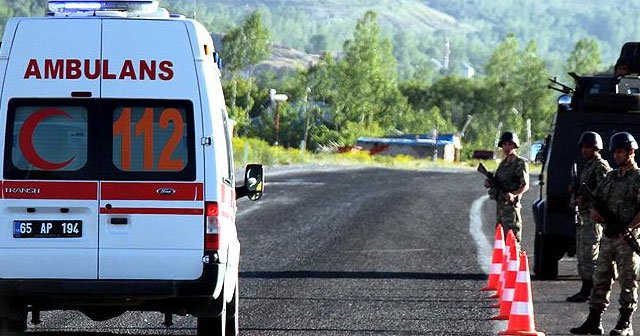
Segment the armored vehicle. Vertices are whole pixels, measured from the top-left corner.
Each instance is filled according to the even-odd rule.
[[[624,45],[616,66],[626,65],[628,73],[621,76],[613,75],[583,76],[571,73],[575,83],[575,89],[552,80],[557,85],[549,87],[563,93],[558,100],[557,112],[549,135],[546,139],[542,151],[543,167],[539,179],[540,197],[533,203],[533,212],[536,229],[534,253],[534,271],[537,277],[543,279],[555,279],[558,274],[558,261],[566,254],[573,255],[575,251],[575,213],[571,203],[570,185],[572,181],[571,172],[574,162],[580,167],[585,163],[579,152],[577,143],[581,134],[586,131],[594,131],[600,134],[604,142],[604,150],[600,153],[615,168],[611,154],[606,150],[609,146],[609,139],[614,133],[622,131],[630,132],[635,138],[640,137],[640,66],[640,42],[629,42]]]

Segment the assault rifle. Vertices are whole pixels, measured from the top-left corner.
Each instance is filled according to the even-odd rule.
[[[578,199],[580,194],[580,182],[579,177],[577,171],[577,164],[573,163],[571,170],[571,193],[572,199],[571,206],[577,206]]]
[[[574,214],[574,222],[579,225],[579,218],[578,209],[577,209],[580,196],[580,182],[579,177],[577,171],[577,164],[573,163],[571,170],[571,196],[570,207]]]
[[[640,256],[640,246],[632,231],[628,226],[628,223],[623,222],[606,204],[603,200],[597,198],[584,182],[582,185],[584,191],[590,199],[593,207],[599,214],[605,225],[604,230],[604,234],[608,237],[619,235],[621,235],[625,242]]]
[[[504,194],[505,196],[508,192],[503,188],[498,180],[493,173],[489,172],[486,168],[481,162],[476,170],[485,176],[489,182],[492,188],[498,189],[499,193],[499,195],[495,198],[499,199],[503,199],[504,201]],[[515,205],[516,202],[517,204],[517,200],[513,201],[515,202],[508,202],[511,204]]]

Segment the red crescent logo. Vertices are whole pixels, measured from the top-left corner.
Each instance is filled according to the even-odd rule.
[[[30,115],[24,122],[22,127],[19,132],[19,148],[26,159],[34,166],[42,170],[56,170],[64,167],[71,163],[75,158],[75,156],[67,161],[58,163],[48,161],[39,156],[33,145],[33,139],[35,128],[44,120],[52,116],[64,116],[69,119],[74,119],[64,111],[54,108],[44,108]]]

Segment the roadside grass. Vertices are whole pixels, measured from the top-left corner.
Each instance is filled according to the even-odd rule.
[[[421,159],[406,155],[391,156],[381,155],[370,156],[366,151],[339,153],[315,153],[276,146],[272,146],[263,140],[251,138],[233,137],[234,162],[237,167],[242,167],[249,163],[260,163],[268,166],[279,165],[309,164],[332,165],[348,165],[371,166],[404,169],[451,168],[468,169],[475,169],[481,161],[490,171],[496,170],[498,164],[498,160],[471,160],[459,162],[445,162],[439,159],[435,162],[430,159]],[[540,173],[540,164],[530,165],[531,173]]]

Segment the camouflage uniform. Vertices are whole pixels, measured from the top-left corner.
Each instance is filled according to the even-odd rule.
[[[608,307],[611,288],[615,278],[615,266],[617,268],[621,290],[619,301],[622,309],[630,309],[635,310],[637,305],[637,278],[640,262],[640,258],[621,237],[607,237],[607,223],[603,223],[605,236],[601,238],[600,250],[593,278],[594,285],[589,302],[590,308],[603,312]],[[634,161],[633,167],[623,176],[618,176],[618,169],[613,171],[609,172],[595,191],[597,197],[606,201],[606,205],[624,222],[631,223],[634,217],[640,210],[640,170]],[[634,234],[638,234],[637,229]]]
[[[525,159],[517,154],[514,154],[501,161],[496,171],[495,176],[505,191],[512,192],[518,190],[523,184],[528,183],[529,179],[528,165]],[[489,191],[492,198],[496,200],[496,223],[501,223],[506,233],[510,228],[516,236],[517,240],[521,241],[521,235],[522,221],[520,211],[522,206],[518,198],[515,204],[511,204],[505,201],[499,191],[492,187]]]
[[[576,230],[576,251],[578,262],[578,272],[581,280],[591,281],[598,256],[600,240],[602,236],[602,228],[601,224],[594,221],[590,216],[589,210],[591,205],[584,193],[580,193],[581,201],[578,205],[578,224]],[[611,169],[607,161],[602,158],[598,152],[595,157],[588,161],[584,167],[579,177],[579,182],[587,185],[591,190],[595,190],[607,174]]]

